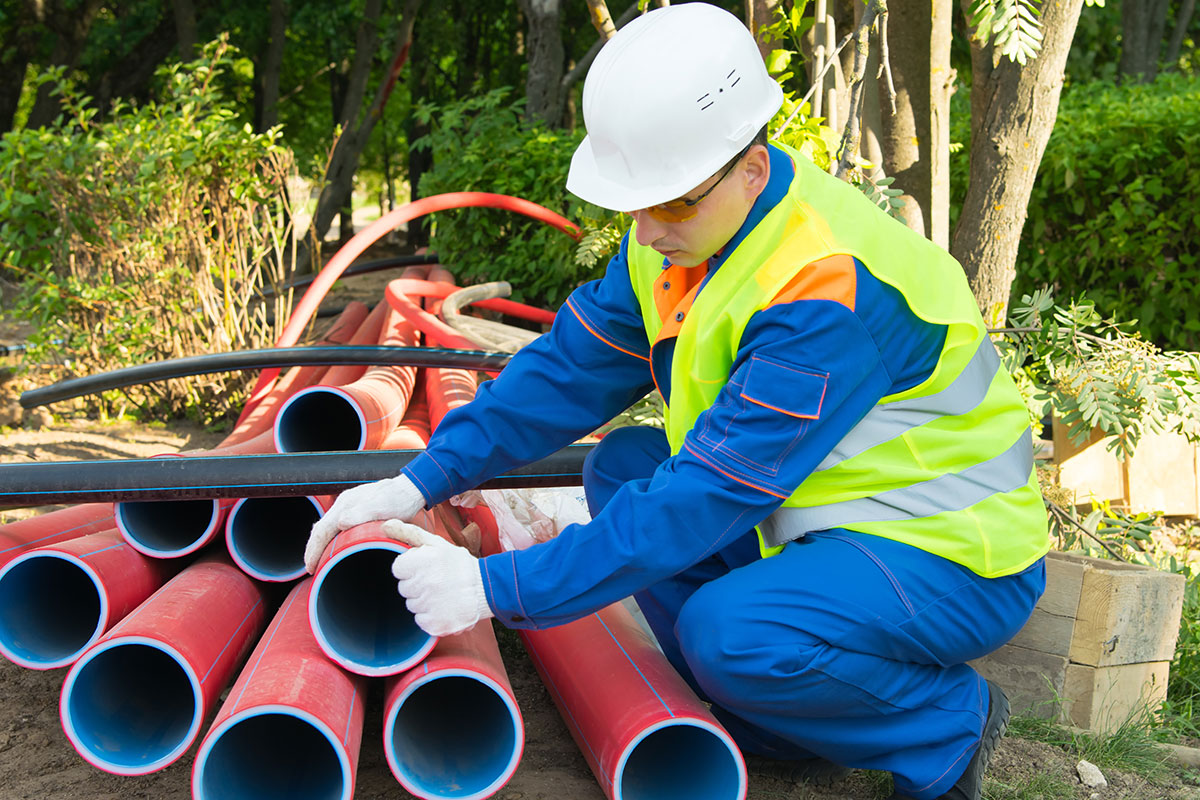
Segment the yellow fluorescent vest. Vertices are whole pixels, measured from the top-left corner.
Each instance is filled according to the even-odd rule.
[[[711,406],[728,380],[747,322],[811,263],[839,253],[857,258],[873,275],[898,290],[919,318],[948,328],[940,360],[925,383],[883,398],[758,529],[765,556],[806,532],[838,527],[898,540],[959,563],[987,578],[1017,573],[1035,562],[1049,550],[1045,512],[1032,461],[1032,440],[1026,409],[1009,374],[1001,366],[960,266],[948,253],[881,212],[857,189],[825,173],[793,149],[784,147],[797,168],[787,195],[760,221],[699,293],[678,334],[671,369],[671,390],[665,417],[666,432],[674,455],[702,412]],[[628,247],[630,275],[651,344],[663,326],[651,288],[662,269],[662,256],[638,243],[631,230]]]

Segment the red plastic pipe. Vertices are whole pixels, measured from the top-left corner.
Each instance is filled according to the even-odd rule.
[[[602,789],[611,800],[743,800],[747,790],[746,768],[738,747],[621,604],[615,604],[595,614],[560,627],[519,632],[535,666]]]
[[[299,391],[286,401],[279,411],[274,424],[275,448],[284,453],[342,450],[374,450],[399,423],[413,391],[417,367],[382,366],[369,368],[361,379],[344,386],[314,386]],[[416,347],[418,343],[417,329],[403,316],[393,310],[388,316],[380,345]]]
[[[331,368],[326,366],[307,366],[291,369],[275,382],[270,393],[251,413],[246,415],[224,441],[222,445],[233,445],[271,429],[274,417],[281,403],[299,389],[322,381]],[[351,345],[356,333],[371,313],[367,305],[358,301],[350,301],[316,345]]]
[[[232,559],[239,568],[257,580],[276,583],[292,581],[306,576],[303,552],[313,524],[322,516],[332,503],[331,496],[242,498],[234,504],[225,521],[225,544]]]
[[[380,301],[373,309],[348,343],[352,345],[373,345],[378,343],[389,314],[387,302]],[[352,383],[362,377],[368,369],[365,365],[346,364],[330,366],[319,381],[313,381],[306,385],[315,385],[319,382],[328,385],[343,385]]]
[[[468,207],[488,207],[513,211],[542,221],[577,239],[582,235],[578,227],[562,216],[542,206],[523,199],[491,193],[461,192],[436,195],[411,202],[386,214],[351,238],[328,262],[298,302],[276,345],[281,347],[294,345],[316,311],[321,301],[345,269],[371,244],[399,226],[418,217],[439,211]],[[261,372],[243,412],[243,417],[252,411],[268,392],[278,373],[278,368]]]
[[[438,641],[419,628],[404,603],[391,572],[392,561],[408,547],[383,534],[381,521],[356,526],[338,535],[327,548],[316,571],[308,606],[309,621],[320,648],[334,662],[353,673],[370,676],[387,676],[403,672],[423,660]]]
[[[325,657],[312,635],[306,615],[312,580],[304,580],[291,591],[239,675],[197,752],[192,772],[192,797],[196,800],[259,800],[266,797],[349,799],[353,796],[363,725],[367,679],[347,673]]]
[[[0,526],[0,565],[7,563],[24,551],[34,547],[43,546],[111,529],[115,523],[112,503],[86,503],[39,515]]]
[[[464,633],[440,639],[432,654],[416,667],[388,681],[385,696],[383,742],[386,759],[392,773],[407,792],[425,800],[448,798],[474,800],[489,797],[508,783],[520,762],[524,744],[524,725],[502,661],[491,623],[485,622]]]
[[[144,554],[158,558],[179,558],[198,551],[213,541],[221,531],[227,529],[228,516],[235,504],[234,500],[189,499],[166,502],[148,501],[119,502],[115,504],[116,525],[129,544]],[[177,457],[260,454],[277,452],[272,427],[274,414],[281,404],[309,386],[311,380],[321,376],[326,367],[306,367],[291,372],[280,381],[255,412],[240,425],[216,448],[168,454]],[[386,303],[380,302],[374,320],[367,317],[365,304],[350,305],[326,335],[326,339],[338,344],[354,343],[359,331],[366,331],[372,344],[378,340],[379,325],[389,312]],[[304,574],[302,570],[292,578]]]
[[[126,616],[158,589],[176,571],[166,562],[148,558],[130,547],[113,528],[109,530],[23,552],[0,569],[0,654],[22,667],[43,670],[69,666],[108,629]]]
[[[202,722],[213,710],[220,693],[264,629],[268,618],[263,588],[223,558],[207,557],[183,570],[79,657],[66,676],[60,700],[60,719],[69,741],[86,761],[104,771],[121,775],[141,775],[160,770],[177,760],[197,738]]]

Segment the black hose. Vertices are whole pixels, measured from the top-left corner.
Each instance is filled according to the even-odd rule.
[[[353,486],[397,475],[422,450],[381,450],[288,454],[276,454],[58,462],[0,463],[0,509],[68,503],[184,500],[189,499],[303,496],[335,494]],[[571,445],[545,458],[485,482],[477,488],[520,488],[581,485],[583,460],[595,445]]]
[[[63,400],[117,388],[194,375],[276,367],[353,364],[366,365],[415,366],[497,371],[509,362],[511,354],[423,347],[363,346],[342,345],[258,349],[196,356],[150,363],[63,381],[21,393],[19,400],[22,407],[27,409]]]

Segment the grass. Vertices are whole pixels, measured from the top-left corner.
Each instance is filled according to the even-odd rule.
[[[1061,779],[1043,774],[1035,774],[1012,786],[993,779],[986,779],[983,795],[985,800],[1029,800],[1033,798],[1040,800],[1071,800],[1078,796],[1077,787]]]
[[[1103,734],[1072,730],[1050,720],[1016,716],[1010,721],[1009,735],[1033,741],[1037,741],[1062,749],[1078,759],[1089,761],[1103,770],[1112,769],[1139,774],[1148,780],[1162,779],[1169,771],[1166,752],[1158,746],[1161,727],[1147,710],[1127,718],[1115,731]]]

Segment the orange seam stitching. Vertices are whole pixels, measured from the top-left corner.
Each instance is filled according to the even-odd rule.
[[[584,320],[581,313],[576,309],[568,298],[565,304],[572,312],[584,327],[598,339],[611,347],[623,353],[640,359],[649,363],[649,358],[625,349],[615,344],[599,334]]]

